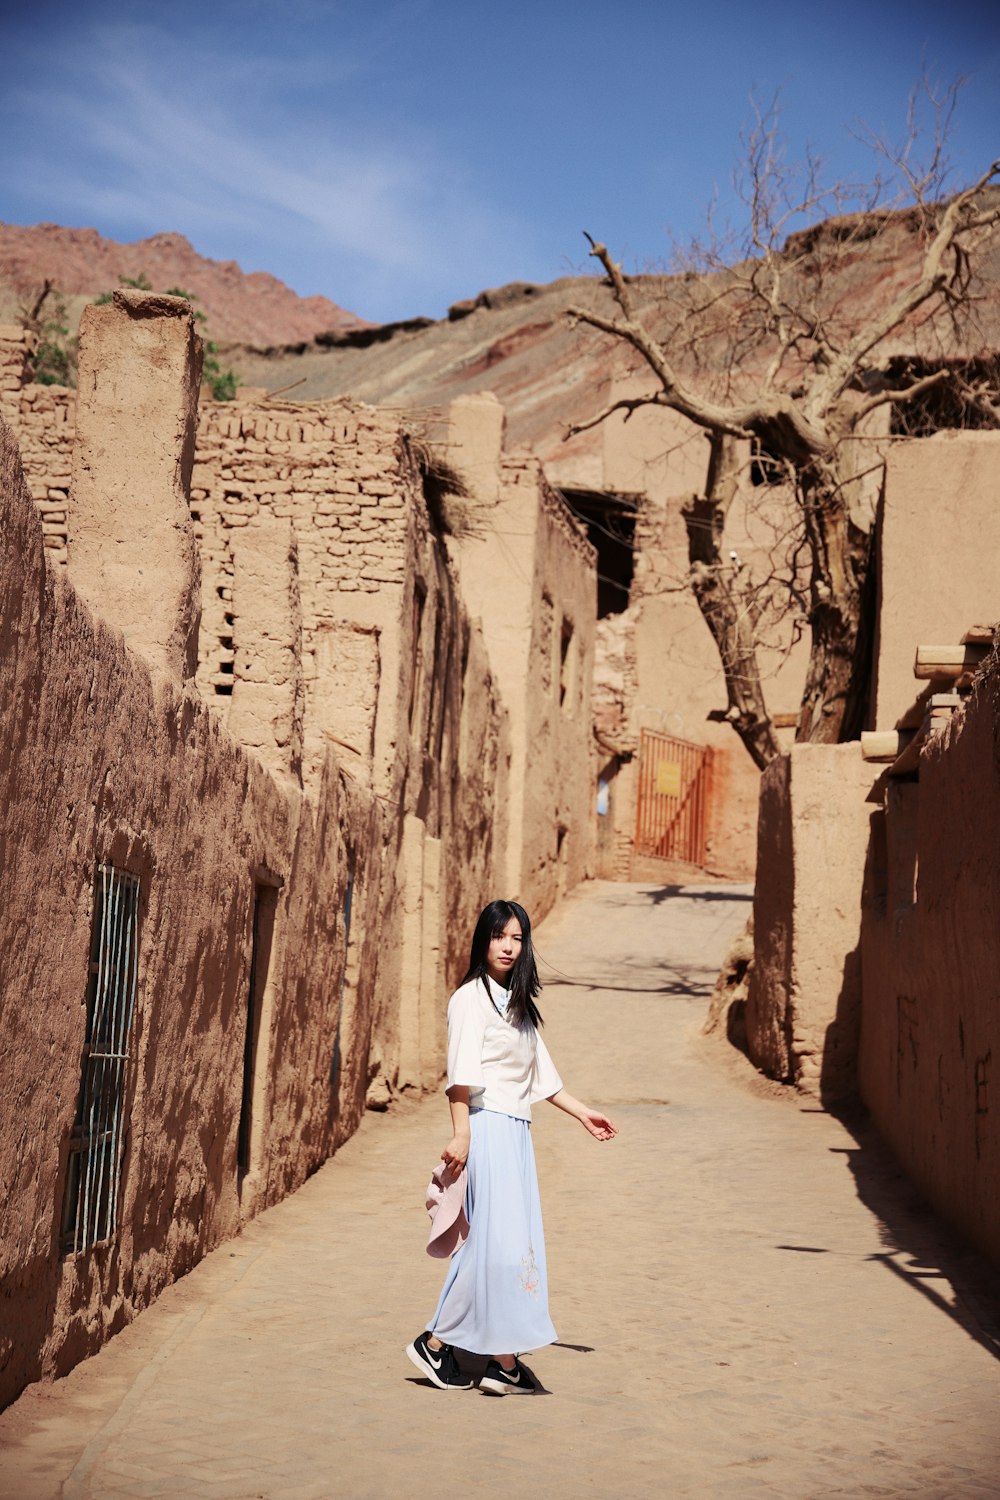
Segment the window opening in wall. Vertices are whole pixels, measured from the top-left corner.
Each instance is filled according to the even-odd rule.
[[[597,611],[599,619],[622,612],[628,605],[634,570],[635,535],[636,521],[641,497],[637,494],[613,493],[582,489],[565,489],[560,492],[569,510],[584,525],[589,540],[597,552]]]
[[[225,607],[223,615],[223,630],[215,636],[217,650],[213,653],[216,667],[212,682],[216,695],[231,696],[233,692],[235,653],[234,633],[235,617],[231,609],[231,589],[227,583],[216,586],[216,595]]]
[[[108,864],[96,870],[88,987],[86,1001],[87,1015],[78,1106],[71,1143],[62,1221],[62,1246],[66,1252],[80,1253],[111,1237],[116,1231],[125,1138],[125,1096],[130,1037],[137,992],[138,951],[139,879]]]
[[[574,673],[574,652],[572,648],[573,634],[572,622],[563,616],[560,643],[560,706],[568,712],[572,709],[573,703]]]
[[[237,1156],[239,1178],[245,1177],[251,1167],[254,1100],[261,1018],[270,962],[278,894],[278,886],[269,882],[258,882],[255,887],[252,929],[250,974],[247,995],[247,1007],[243,1065],[243,1080]]]

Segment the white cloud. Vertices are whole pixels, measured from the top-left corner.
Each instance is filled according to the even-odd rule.
[[[282,270],[282,265],[316,265],[315,284],[302,286],[303,269],[296,272],[300,290],[324,290],[344,303],[367,288],[380,294],[400,280],[447,299],[473,287],[501,243],[509,256],[512,236],[528,237],[527,229],[504,220],[482,195],[468,168],[416,125],[393,122],[378,104],[378,77],[367,78],[364,63],[345,53],[303,70],[298,63],[260,53],[212,54],[186,47],[155,27],[97,29],[91,47],[57,70],[60,82],[22,88],[11,102],[26,125],[27,150],[19,160],[19,195],[38,204],[41,217],[82,220],[112,234],[108,225],[128,225],[134,235],[170,228],[241,261],[245,269]],[[337,285],[332,263],[341,263],[358,293]],[[333,79],[329,102],[316,98],[317,85]]]

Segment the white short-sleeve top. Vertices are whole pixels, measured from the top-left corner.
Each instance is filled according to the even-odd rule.
[[[506,989],[488,977],[471,979],[454,992],[448,1004],[448,1087],[458,1085],[470,1088],[470,1109],[486,1109],[531,1121],[531,1104],[555,1094],[564,1086],[541,1036],[529,1022],[518,1028],[503,1016],[508,997]]]

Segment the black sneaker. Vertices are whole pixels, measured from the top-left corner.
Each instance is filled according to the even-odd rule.
[[[443,1345],[436,1350],[429,1346],[429,1333],[423,1332],[406,1349],[406,1354],[414,1365],[437,1387],[443,1389],[470,1389],[474,1381],[461,1371],[451,1346]]]
[[[497,1395],[504,1395],[508,1393],[534,1393],[534,1385],[523,1366],[516,1359],[513,1370],[505,1370],[496,1360],[490,1359],[485,1372],[479,1382],[480,1388]]]

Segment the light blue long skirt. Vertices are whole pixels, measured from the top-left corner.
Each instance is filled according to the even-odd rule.
[[[549,1317],[545,1253],[540,1203],[530,1125],[527,1121],[488,1110],[476,1110],[470,1114],[471,1147],[469,1152],[466,1209],[471,1229],[465,1243],[453,1254],[435,1313],[428,1327],[441,1341],[473,1353],[488,1355],[524,1353],[556,1341],[557,1334]]]

